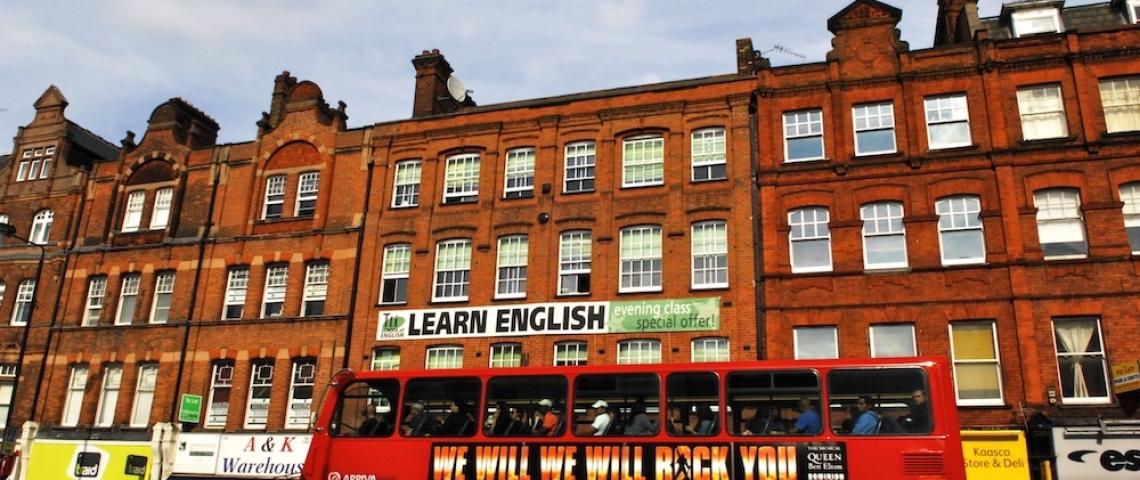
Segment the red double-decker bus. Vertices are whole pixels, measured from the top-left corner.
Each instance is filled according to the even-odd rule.
[[[883,360],[784,361],[378,372],[340,372],[334,379],[322,407],[302,476],[308,480],[428,479],[433,480],[729,480],[964,479],[963,457],[950,371],[943,358],[912,358]]]

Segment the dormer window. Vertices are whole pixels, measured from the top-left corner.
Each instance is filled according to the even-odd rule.
[[[1061,31],[1061,22],[1058,9],[1054,8],[1043,8],[1017,11],[1011,14],[1013,33],[1014,37],[1023,37],[1036,34],[1057,33]]]
[[[54,146],[30,148],[24,150],[18,167],[16,181],[19,182],[48,178],[51,172],[55,150]]]
[[[1140,23],[1140,0],[1127,0],[1127,14],[1129,22],[1134,24],[1136,23]]]

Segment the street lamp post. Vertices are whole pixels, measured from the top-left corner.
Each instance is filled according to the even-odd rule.
[[[18,356],[15,367],[15,375],[12,386],[11,398],[6,416],[3,440],[3,451],[5,455],[11,454],[14,449],[14,441],[19,433],[19,427],[13,430],[12,419],[25,356],[30,327],[34,310],[37,304],[37,296],[46,254],[45,246],[17,235],[15,227],[6,223],[0,223],[0,236],[15,238],[40,249],[40,253],[31,294],[31,304],[26,312],[22,329]]]

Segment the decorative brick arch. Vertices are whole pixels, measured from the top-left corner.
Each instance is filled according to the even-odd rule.
[[[270,154],[266,153],[266,160],[264,164],[264,170],[278,170],[296,167],[311,166],[319,166],[322,162],[321,148],[308,141],[291,141],[293,142],[284,143]]]

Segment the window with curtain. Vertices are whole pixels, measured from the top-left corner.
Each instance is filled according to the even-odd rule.
[[[692,181],[697,182],[727,179],[726,164],[726,140],[725,129],[720,127],[697,130],[692,133],[691,142]]]
[[[83,319],[83,326],[94,326],[98,325],[102,313],[103,307],[107,280],[106,276],[96,276],[89,279],[88,291],[85,311]]]
[[[522,367],[522,345],[518,343],[501,343],[492,345],[491,350],[489,366],[493,368],[504,367]]]
[[[662,136],[649,136],[626,139],[623,143],[622,178],[622,187],[637,187],[659,185],[663,184],[664,178],[664,141]]]
[[[618,353],[617,364],[652,364],[661,363],[661,344],[659,340],[649,339],[644,340],[633,340],[623,341],[618,343]]]
[[[893,104],[889,102],[878,103],[853,106],[852,113],[855,135],[855,146],[856,154],[861,156],[893,153],[897,150],[896,145]]]
[[[583,366],[588,364],[588,355],[587,342],[579,341],[557,342],[554,347],[554,366]]]
[[[174,290],[175,273],[171,271],[161,272],[156,275],[155,286],[150,319],[150,323],[166,323],[169,318],[169,314],[171,307]]]
[[[88,378],[88,365],[71,365],[64,404],[61,416],[60,425],[66,427],[74,427],[78,425]]]
[[[395,163],[394,190],[392,204],[393,208],[415,207],[419,204],[420,185],[422,172],[422,162],[419,160],[408,160]]]
[[[121,230],[123,232],[133,232],[140,229],[142,217],[144,209],[146,195],[145,191],[140,190],[138,191],[133,191],[128,194]]]
[[[785,162],[820,160],[824,158],[824,152],[822,110],[816,109],[783,113]]]
[[[513,235],[501,237],[498,242],[497,257],[496,288],[495,298],[525,298],[526,294],[528,255],[528,239],[526,235]]]
[[[836,326],[806,326],[793,328],[794,344],[794,359],[835,359],[839,357],[838,353],[837,330]]]
[[[692,340],[691,349],[691,360],[694,362],[716,362],[729,361],[730,357],[729,344],[729,340],[724,337],[705,337]]]
[[[564,193],[576,193],[593,191],[595,187],[596,147],[595,142],[578,142],[569,144],[565,148],[565,168]]]
[[[591,290],[591,256],[592,247],[590,231],[571,231],[560,234],[559,259],[559,295],[582,295],[589,294]]]
[[[939,217],[939,234],[942,265],[953,265],[985,263],[986,253],[982,222],[980,215],[980,199],[975,196],[954,196],[941,199],[936,202],[936,212]]]
[[[790,253],[791,268],[793,273],[825,272],[832,270],[832,265],[829,220],[829,210],[822,207],[807,207],[792,210],[788,212]]]
[[[435,275],[433,291],[433,301],[467,301],[468,293],[470,278],[471,252],[471,241],[467,239],[457,239],[438,242],[435,265]]]
[[[1057,8],[1045,8],[1041,9],[1032,9],[1016,11],[1011,14],[1011,19],[1013,30],[1014,37],[1020,37],[1037,34],[1050,33],[1056,33],[1061,31],[1061,23],[1059,14]]]
[[[425,357],[425,368],[430,369],[444,369],[461,368],[463,365],[463,347],[459,345],[446,345],[440,346],[428,347]]]
[[[896,324],[872,325],[869,330],[870,348],[872,358],[887,358],[912,357],[917,355],[914,323],[908,323]]]
[[[965,321],[951,322],[949,326],[951,339],[951,352],[958,405],[1003,405],[1003,395],[1000,362],[997,342],[996,323],[990,319],[981,321]]]
[[[1034,201],[1037,212],[1036,216],[1038,228],[1039,241],[1046,260],[1057,259],[1085,258],[1088,252],[1078,189],[1048,189],[1035,192]]]
[[[134,402],[132,409],[131,418],[129,423],[131,427],[141,428],[149,425],[153,406],[159,369],[157,364],[143,364],[138,367],[138,374]]]
[[[905,228],[903,221],[903,205],[898,202],[876,202],[862,206],[861,211],[865,270],[877,269],[904,268],[908,266],[906,243]]]
[[[372,370],[398,370],[400,367],[400,349],[397,347],[382,347],[374,349],[372,361]]]
[[[535,148],[521,148],[508,151],[506,156],[505,173],[504,198],[526,198],[533,197],[535,169]]]
[[[620,235],[620,283],[619,292],[641,292],[660,291],[662,287],[662,260],[661,227],[653,225],[622,228]]]
[[[692,288],[696,289],[719,288],[728,288],[728,248],[727,225],[725,221],[716,220],[700,222],[692,224],[691,247]]]
[[[1124,226],[1133,254],[1140,254],[1140,182],[1123,185],[1120,189],[1120,195],[1123,205]]]
[[[380,304],[401,304],[407,302],[407,292],[410,269],[411,248],[410,244],[393,244],[385,247],[383,260],[381,293]]]
[[[122,365],[106,365],[103,370],[103,376],[96,414],[94,426],[99,427],[108,427],[113,424],[121,386],[122,372]]]
[[[1100,321],[1096,318],[1057,318],[1053,322],[1057,360],[1063,402],[1067,404],[1080,404],[1107,403],[1111,402],[1107,373],[1107,366],[1100,328]]]
[[[115,325],[128,325],[132,324],[135,317],[138,304],[139,290],[141,282],[141,278],[139,274],[135,273],[123,274],[121,285],[119,302],[115,320]]]
[[[1024,140],[1034,140],[1054,138],[1060,138],[1068,136],[1067,124],[1060,84],[1050,84],[1019,88],[1017,92],[1018,104],[1021,117],[1022,135]]]
[[[1140,131],[1140,76],[1107,79],[1100,82],[1100,90],[1103,110],[1108,133]]]
[[[964,93],[951,95],[928,97],[924,102],[927,127],[929,149],[934,150],[969,146],[972,142],[969,120],[967,97]]]
[[[468,203],[477,201],[479,190],[479,181],[480,159],[479,154],[463,154],[450,157],[446,159],[443,204]]]

